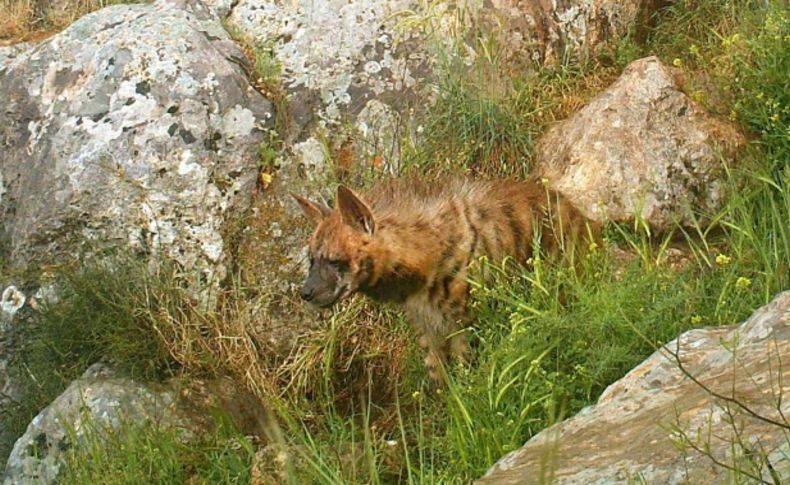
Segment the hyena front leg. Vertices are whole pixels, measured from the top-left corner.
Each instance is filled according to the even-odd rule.
[[[447,351],[446,336],[448,335],[445,318],[441,310],[432,305],[427,298],[418,295],[406,302],[406,311],[408,319],[418,335],[418,341],[421,347],[426,353],[424,361],[430,377],[437,384],[441,386],[444,382],[444,366],[447,360]]]

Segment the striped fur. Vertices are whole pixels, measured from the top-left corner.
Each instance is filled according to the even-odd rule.
[[[340,299],[355,292],[360,292],[376,300],[393,302],[402,306],[420,338],[420,343],[427,351],[426,363],[432,379],[441,380],[441,365],[450,353],[465,359],[467,351],[466,337],[460,332],[466,325],[469,268],[471,263],[483,255],[494,262],[509,257],[523,264],[533,255],[533,241],[538,240],[545,252],[554,253],[567,241],[576,241],[592,233],[585,218],[558,194],[537,183],[508,180],[488,181],[454,179],[428,185],[412,179],[391,181],[377,186],[358,196],[344,187],[339,187],[336,208],[332,210],[296,196],[305,213],[318,224],[309,242],[312,265],[302,296],[322,306],[330,306]]]

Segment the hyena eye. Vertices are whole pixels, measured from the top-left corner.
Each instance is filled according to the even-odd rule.
[[[348,270],[349,265],[348,261],[338,259],[328,260],[328,264],[339,271],[344,272]]]

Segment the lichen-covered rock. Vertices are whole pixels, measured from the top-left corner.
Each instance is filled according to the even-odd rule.
[[[26,50],[32,47],[34,44],[27,42],[23,42],[14,44],[0,47],[0,70],[2,70],[4,65],[8,63],[12,60],[17,57]],[[2,183],[0,183],[0,196],[2,196]]]
[[[747,473],[770,483],[782,483],[790,478],[790,449],[787,442],[787,417],[790,412],[790,401],[780,398],[789,392],[790,366],[790,292],[783,292],[739,326],[691,330],[657,352],[605,391],[596,405],[586,408],[576,416],[539,433],[518,450],[501,459],[478,483],[523,485],[543,483],[570,484],[658,483],[665,484],[698,483],[728,483],[733,474],[726,466],[741,470],[740,479],[750,483]],[[688,374],[698,380],[707,390],[682,373],[672,354],[678,355]],[[754,417],[748,411],[781,424],[774,424]],[[725,398],[714,397],[708,390]],[[734,399],[744,407],[726,399]]]
[[[270,46],[275,60],[281,67],[281,81],[289,96],[291,126],[289,136],[304,140],[318,127],[346,133],[333,133],[331,138],[343,137],[351,129],[366,129],[357,123],[357,116],[372,103],[384,103],[399,113],[411,107],[433,75],[431,67],[432,60],[419,31],[398,31],[399,14],[415,6],[414,0],[393,0],[377,1],[363,0],[314,2],[310,1],[284,1],[240,0],[232,9],[228,22],[259,45]],[[368,155],[375,149],[359,143],[360,156]],[[379,134],[369,131],[367,135]]]
[[[694,213],[708,215],[719,209],[725,199],[723,160],[731,161],[744,139],[733,124],[712,117],[680,90],[671,70],[653,56],[632,62],[617,82],[568,119],[551,128],[538,142],[539,175],[548,179],[551,187],[563,193],[589,217],[598,220],[629,220],[639,216],[657,228],[666,228],[675,223],[688,224],[695,220]]]
[[[75,381],[31,422],[23,436],[18,439],[8,459],[5,470],[4,483],[8,485],[30,483],[53,483],[57,477],[65,451],[79,444],[89,430],[117,429],[122,425],[141,425],[147,422],[154,422],[162,426],[184,426],[187,422],[186,417],[178,407],[178,392],[171,388],[158,389],[116,376],[110,369],[100,364],[96,364],[88,369],[82,377]]]
[[[216,425],[215,418],[218,414],[231,420],[240,431],[248,435],[255,435],[263,439],[267,417],[267,412],[258,399],[230,379],[220,378],[206,381],[198,379],[188,383],[175,379],[159,384],[145,384],[119,375],[103,364],[95,364],[34,418],[23,435],[16,442],[5,467],[4,485],[33,483],[42,484],[55,483],[67,450],[79,445],[89,435],[101,439],[108,431],[151,424],[161,429],[177,429],[185,442],[203,432],[209,431]]]
[[[527,51],[530,59],[547,64],[557,63],[569,57],[589,57],[608,41],[616,40],[648,25],[650,16],[666,2],[660,0],[492,0],[483,15],[484,20],[496,27],[493,31],[499,35],[501,44],[512,51]]]
[[[256,177],[258,146],[272,117],[272,104],[250,86],[241,64],[244,57],[215,16],[198,0],[161,0],[152,4],[112,6],[85,16],[60,33],[0,66],[0,140],[4,153],[0,160],[0,242],[10,247],[10,262],[17,267],[53,262],[106,247],[130,247],[144,254],[157,254],[180,262],[199,281],[216,281],[224,275],[227,248],[221,231],[233,209],[245,209]]]

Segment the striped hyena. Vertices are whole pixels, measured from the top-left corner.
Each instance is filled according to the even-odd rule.
[[[455,179],[431,185],[414,181],[392,181],[375,186],[360,197],[344,186],[338,188],[335,209],[294,195],[302,210],[317,226],[309,241],[310,270],[300,293],[304,300],[321,307],[328,307],[358,291],[376,300],[401,304],[419,336],[420,345],[428,352],[425,361],[432,379],[442,381],[442,366],[449,353],[465,359],[468,349],[463,331],[469,290],[468,279],[469,264],[482,255],[495,262],[509,257],[522,264],[533,254],[533,242],[538,241],[544,251],[553,252],[567,241],[589,237],[592,233],[587,221],[579,212],[557,193],[538,183],[509,180],[485,181]]]

